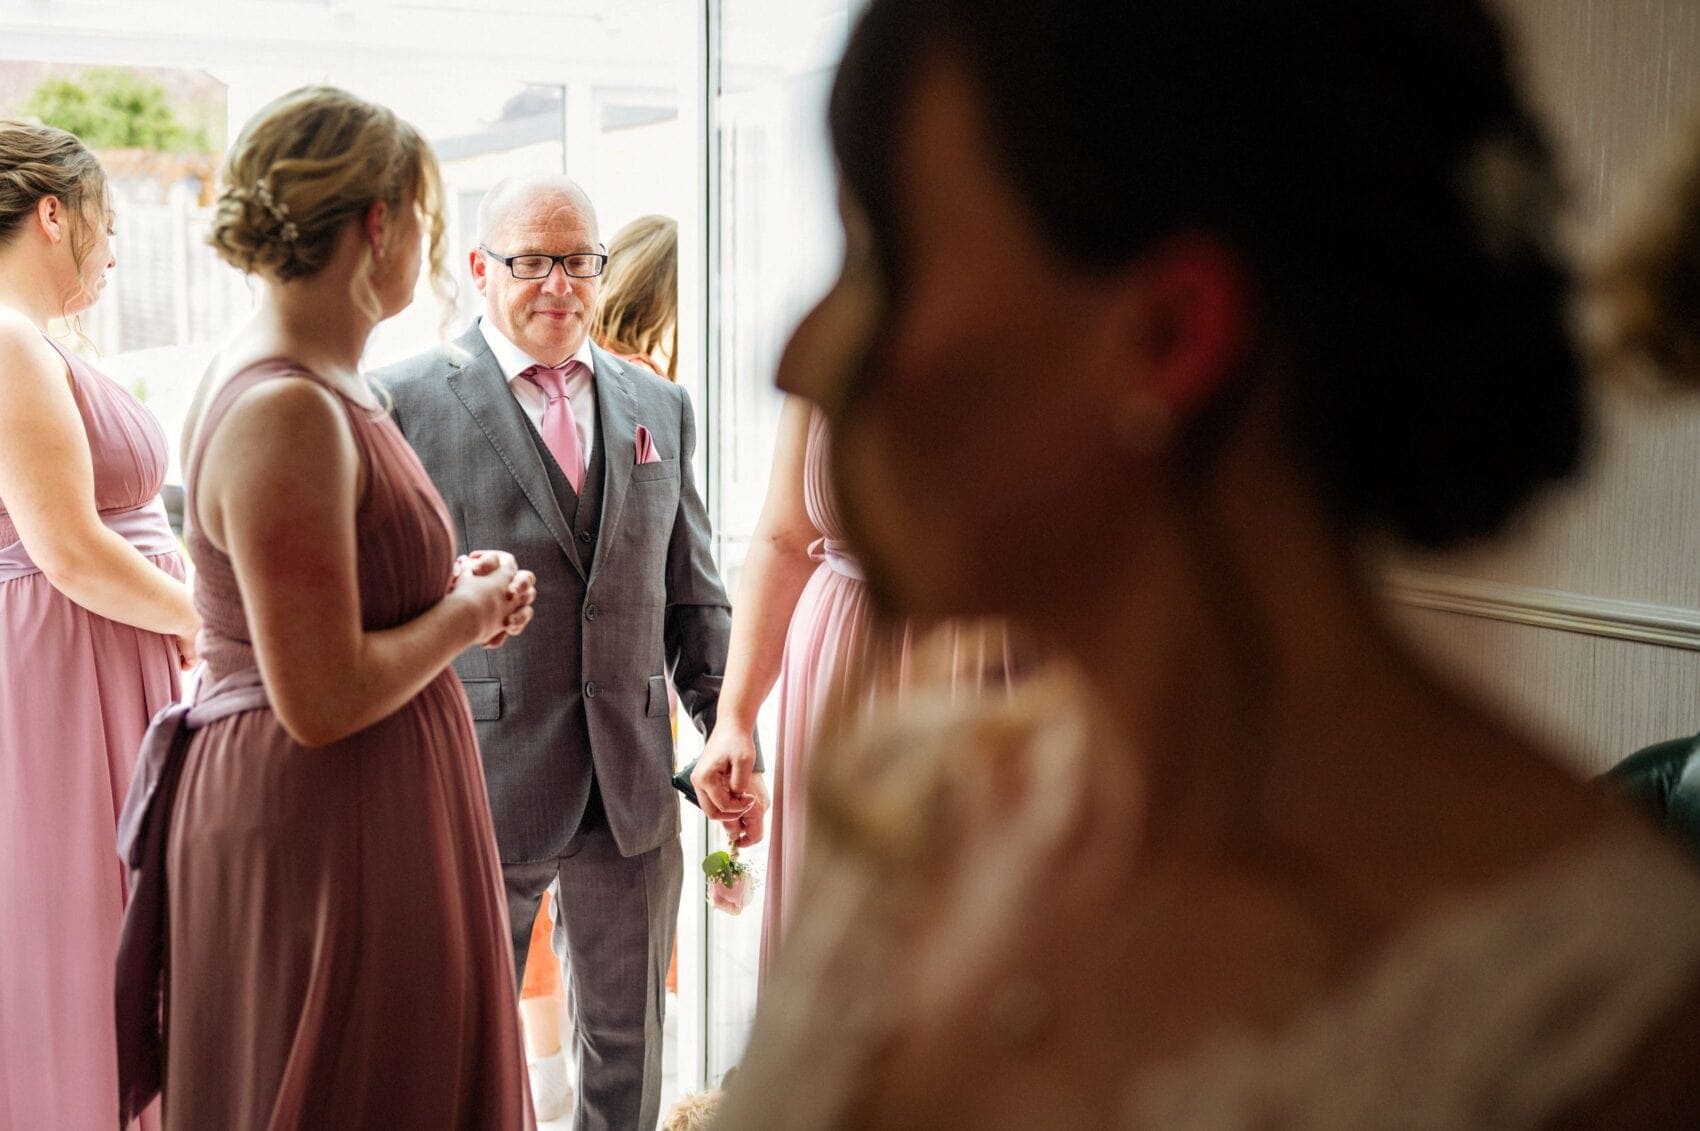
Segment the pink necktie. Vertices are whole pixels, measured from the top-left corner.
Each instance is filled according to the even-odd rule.
[[[576,418],[566,389],[568,382],[583,367],[580,361],[574,359],[557,368],[534,365],[522,371],[518,376],[530,381],[544,393],[547,399],[540,430],[544,442],[567,477],[575,493],[581,491],[585,470]]]

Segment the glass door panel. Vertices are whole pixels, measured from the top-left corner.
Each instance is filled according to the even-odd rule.
[[[832,279],[842,250],[835,210],[835,180],[825,132],[826,99],[855,6],[845,0],[717,0],[718,43],[711,57],[710,297],[708,311],[715,328],[712,372],[715,455],[711,475],[722,574],[733,591],[762,505],[782,398],[773,385],[778,358],[791,329]],[[736,918],[713,911],[708,917],[707,1078],[714,1082],[742,1056],[755,1007],[765,891],[759,886],[751,904]],[[771,774],[776,765],[774,701],[769,698],[760,726]],[[765,844],[751,854],[759,872],[765,872]]]

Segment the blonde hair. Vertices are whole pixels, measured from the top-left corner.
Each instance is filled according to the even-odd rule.
[[[220,192],[209,242],[224,260],[241,270],[282,282],[311,276],[328,264],[344,225],[359,219],[374,202],[382,201],[393,209],[411,201],[421,210],[428,238],[428,267],[434,291],[446,302],[451,291],[445,264],[441,177],[436,159],[421,135],[387,108],[330,86],[307,86],[273,100],[246,123],[222,165]],[[370,249],[363,249],[351,298],[376,317],[379,312]]]
[[[74,263],[79,271],[92,247],[95,223],[104,224],[108,205],[107,178],[96,156],[74,135],[57,127],[0,119],[0,246],[10,244],[42,199],[51,196],[61,200],[69,215],[70,245]]]
[[[678,223],[667,216],[647,215],[628,223],[613,237],[591,334],[600,347],[616,354],[653,356],[664,348],[668,357],[666,376],[676,380],[678,332]]]
[[[1650,162],[1625,209],[1608,234],[1586,275],[1590,302],[1587,321],[1589,343],[1599,364],[1612,373],[1655,377],[1669,383],[1700,389],[1700,108],[1700,103]]]
[[[675,1102],[663,1118],[660,1131],[708,1131],[721,1104],[723,1094],[719,1088],[707,1091],[686,1095]]]

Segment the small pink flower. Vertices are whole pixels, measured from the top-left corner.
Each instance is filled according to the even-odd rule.
[[[729,887],[717,879],[709,880],[706,891],[708,901],[716,908],[733,915],[739,914],[747,904],[749,892],[749,875],[740,875]]]

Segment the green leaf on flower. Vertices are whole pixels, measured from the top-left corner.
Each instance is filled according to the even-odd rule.
[[[702,862],[702,869],[705,875],[712,877],[724,871],[731,863],[731,859],[728,853],[724,851],[715,851],[704,858]]]

